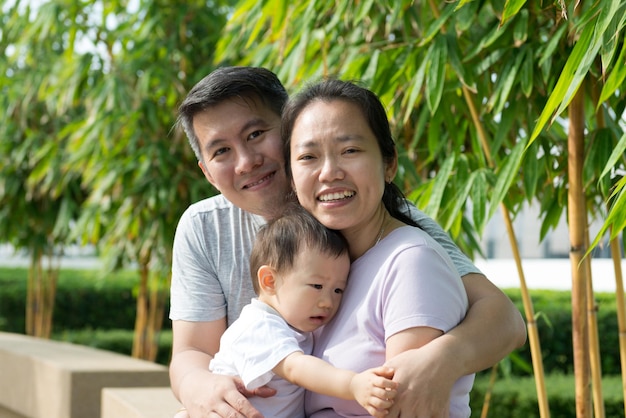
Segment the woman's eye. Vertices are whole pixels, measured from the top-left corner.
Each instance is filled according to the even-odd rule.
[[[248,137],[249,141],[250,140],[254,139],[262,135],[263,131],[259,130],[252,132]]]

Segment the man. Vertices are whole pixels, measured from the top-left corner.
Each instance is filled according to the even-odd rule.
[[[281,211],[290,185],[285,173],[280,132],[280,112],[287,98],[285,89],[273,73],[262,68],[229,67],[216,70],[194,86],[180,107],[179,123],[187,135],[206,178],[221,194],[194,204],[183,214],[176,232],[172,276],[170,317],[173,322],[173,351],[170,373],[172,389],[192,418],[211,417],[261,417],[245,396],[271,396],[274,392],[267,387],[248,394],[238,378],[214,375],[208,371],[209,362],[218,349],[222,333],[254,295],[249,278],[249,254],[258,228]],[[522,318],[512,302],[471,264],[452,243],[448,236],[430,219],[420,213],[419,224],[449,252],[462,276],[470,306],[466,319],[455,329],[416,351],[407,351],[387,363],[396,370],[394,379],[400,383],[397,401],[405,417],[410,412],[416,416],[446,417],[451,386],[459,377],[482,370],[493,365],[525,341],[526,333]]]

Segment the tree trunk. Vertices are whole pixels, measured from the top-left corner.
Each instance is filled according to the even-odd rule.
[[[144,359],[146,355],[145,350],[146,331],[148,322],[148,283],[149,269],[148,264],[144,262],[139,265],[140,280],[136,305],[136,318],[132,352],[132,356],[137,358]]]
[[[162,326],[167,294],[163,289],[158,280],[150,280],[151,271],[148,262],[140,263],[140,281],[137,299],[137,310],[133,343],[132,356],[138,358],[150,361],[155,361],[157,357],[159,337]]]
[[[568,211],[570,239],[570,259],[572,271],[572,330],[576,399],[576,418],[590,418],[591,414],[589,345],[587,315],[587,278],[585,269],[581,267],[581,262],[586,251],[585,244],[586,208],[583,190],[582,174],[584,157],[584,88],[581,86],[569,106],[568,157],[568,174],[569,178],[568,201]]]
[[[32,253],[28,272],[26,314],[26,334],[47,339],[51,337],[54,307],[59,271],[59,266],[54,264],[53,250],[48,254],[49,264],[47,269],[43,269],[43,252],[35,249]]]

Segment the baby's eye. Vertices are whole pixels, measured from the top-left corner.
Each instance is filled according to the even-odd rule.
[[[344,290],[344,289],[337,288],[333,291],[338,294],[343,294]]]
[[[312,287],[318,290],[324,289],[322,288],[324,287],[320,284],[311,284]]]

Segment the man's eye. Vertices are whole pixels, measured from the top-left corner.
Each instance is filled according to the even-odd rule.
[[[213,154],[214,157],[216,157],[225,153],[230,149],[228,148],[218,148]]]

